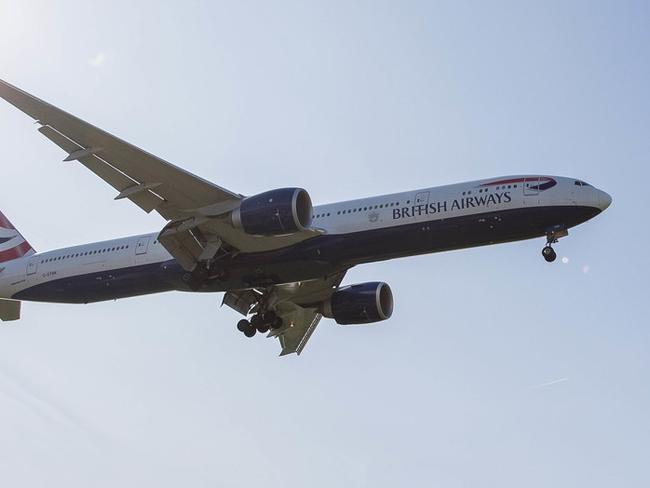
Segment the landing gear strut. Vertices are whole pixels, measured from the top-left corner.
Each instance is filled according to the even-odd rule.
[[[261,333],[267,333],[270,328],[270,324],[266,323],[262,316],[261,317],[258,313],[251,318],[251,325],[256,328],[257,331]]]

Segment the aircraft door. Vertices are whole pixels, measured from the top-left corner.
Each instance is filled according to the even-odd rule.
[[[522,186],[523,188],[524,201],[524,205],[535,205],[539,203],[539,193],[540,177],[529,177],[524,179]]]
[[[150,241],[150,237],[143,237],[138,239],[136,246],[135,251],[136,256],[141,256],[147,253],[148,251]]]
[[[429,202],[430,195],[428,191],[424,192],[421,192],[416,194],[414,201],[415,205],[427,205]]]
[[[430,193],[427,191],[416,193],[413,202],[413,217],[418,216],[417,219],[420,223],[417,228],[417,238],[413,240],[421,250],[426,250],[430,248],[433,240],[432,228],[426,213],[426,207],[428,206],[430,198]]]
[[[36,274],[38,267],[38,261],[39,260],[33,259],[28,262],[27,266],[26,271],[27,276],[30,276]]]
[[[539,194],[539,177],[532,177],[528,178],[524,178],[523,187],[524,196],[535,196]]]

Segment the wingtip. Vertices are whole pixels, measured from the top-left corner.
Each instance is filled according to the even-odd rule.
[[[294,350],[289,349],[285,350],[283,349],[279,355],[279,357],[287,356],[295,353],[297,355],[301,354],[300,353]]]

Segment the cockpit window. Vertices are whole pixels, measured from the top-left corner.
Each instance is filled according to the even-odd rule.
[[[583,181],[579,180],[575,180],[574,183],[574,185],[579,186],[588,186],[586,187],[592,186],[587,183]]]

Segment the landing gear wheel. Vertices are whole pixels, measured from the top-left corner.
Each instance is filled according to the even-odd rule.
[[[257,314],[252,317],[251,322],[251,326],[255,328],[258,332],[263,333],[264,333],[268,332],[269,328],[269,324],[265,322],[264,318],[258,314]]]
[[[551,246],[547,246],[543,248],[542,253],[542,254],[544,258],[547,262],[551,262],[555,261],[557,257],[556,253],[552,247]]]
[[[248,326],[250,327],[243,331],[243,332],[246,337],[251,338],[256,334],[257,330],[257,329],[251,326]]]
[[[237,329],[241,332],[245,333],[245,331],[252,327],[249,321],[245,319],[241,319],[237,324]]]

